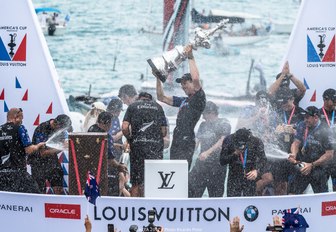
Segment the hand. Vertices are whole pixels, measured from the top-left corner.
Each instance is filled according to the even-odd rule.
[[[298,161],[296,159],[296,155],[290,153],[288,159],[289,162],[293,164],[297,164]]]
[[[184,47],[184,51],[187,55],[188,59],[193,59],[194,58],[192,50],[193,49],[192,45],[188,44],[190,45],[188,45]]]
[[[91,222],[88,216],[89,215],[86,215],[84,224],[86,231],[87,232],[91,232],[92,226]]]
[[[207,158],[210,154],[206,151],[201,153],[200,152],[199,159],[199,160],[203,161],[207,159]]]
[[[232,154],[239,156],[242,154],[242,151],[238,149],[235,149],[234,153]]]
[[[256,179],[258,174],[257,170],[253,169],[255,170],[252,170],[246,174],[246,179],[249,180],[255,180]]]
[[[37,149],[39,149],[37,150],[42,149],[46,147],[46,143],[44,142],[39,143],[37,145]]]
[[[284,76],[290,73],[289,66],[289,64],[287,60],[284,65],[281,73],[285,75],[282,76]]]
[[[301,168],[300,171],[302,175],[309,175],[311,173],[312,169],[312,163],[308,163],[302,162],[304,165],[305,166]]]
[[[117,167],[118,171],[121,172],[128,172],[127,166],[124,164],[119,164]]]
[[[237,217],[234,217],[232,223],[230,220],[230,232],[239,232],[243,231],[244,227],[244,226],[243,224],[240,228],[240,221],[239,217],[235,216]]]

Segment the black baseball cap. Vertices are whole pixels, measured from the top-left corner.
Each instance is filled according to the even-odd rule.
[[[192,78],[190,73],[188,73],[184,74],[181,78],[176,78],[176,82],[179,83],[181,83],[183,81],[192,81]]]
[[[280,88],[276,94],[276,97],[275,98],[276,102],[281,103],[286,103],[286,102],[294,97],[294,95],[291,89],[287,88],[282,88],[281,90]]]
[[[61,114],[57,116],[54,120],[54,121],[59,128],[70,128],[72,123],[70,117],[64,114]]]
[[[246,128],[240,128],[242,129],[238,129],[233,135],[233,144],[235,149],[239,149],[241,150],[245,149],[247,143],[252,134],[250,130]]]
[[[326,100],[330,100],[335,101],[336,99],[336,90],[331,88],[330,88],[326,90],[325,90],[323,94],[323,99]]]
[[[121,100],[122,99],[117,98],[119,97],[115,97],[113,98],[112,98],[108,105],[106,110],[107,112],[118,111],[122,111],[123,109],[123,104]]]
[[[154,99],[152,97],[152,95],[147,92],[140,92],[138,96],[138,99],[142,98],[146,98],[150,100]]]
[[[320,116],[320,112],[318,108],[314,106],[309,106],[305,109],[304,114],[307,116]]]
[[[98,123],[107,124],[111,123],[112,119],[112,117],[111,113],[107,112],[103,111],[105,112],[101,112],[98,116],[97,121]]]

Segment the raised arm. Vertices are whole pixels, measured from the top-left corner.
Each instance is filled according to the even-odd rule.
[[[163,89],[162,83],[159,79],[158,77],[156,81],[156,86],[157,98],[158,100],[172,106],[173,104],[173,97],[171,96],[166,96]],[[153,74],[155,77],[154,73]]]
[[[196,91],[200,90],[202,88],[199,75],[199,71],[197,67],[196,62],[193,55],[192,49],[192,45],[189,45],[185,47],[185,52],[187,53],[189,66],[190,72],[193,82],[194,86]]]

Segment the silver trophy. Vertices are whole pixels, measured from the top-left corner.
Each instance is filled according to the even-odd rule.
[[[162,56],[149,59],[147,61],[156,77],[157,77],[163,82],[165,82],[167,78],[169,73],[176,70],[181,63],[187,59],[187,55],[184,51],[185,47],[179,45],[169,51],[163,52]],[[207,49],[211,48],[210,38],[216,31],[224,28],[229,20],[225,19],[226,20],[221,21],[217,26],[212,29],[208,30],[204,30],[200,28],[195,28],[195,36],[193,40],[187,45],[191,45],[195,51],[199,47],[203,47]]]

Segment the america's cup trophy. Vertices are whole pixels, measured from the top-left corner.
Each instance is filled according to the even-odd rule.
[[[156,77],[157,77],[163,82],[165,82],[167,78],[169,73],[176,70],[181,63],[187,59],[187,55],[184,51],[184,47],[179,45],[169,51],[163,53],[162,56],[149,59],[147,61],[152,69],[152,71]],[[189,44],[191,44],[193,49],[195,50],[199,47],[203,47],[207,49],[211,48],[210,38],[216,31],[224,28],[229,20],[225,19],[226,20],[221,21],[217,26],[212,29],[208,30],[204,30],[200,28],[195,28],[195,36],[193,40]]]

